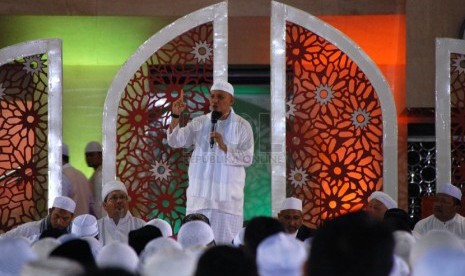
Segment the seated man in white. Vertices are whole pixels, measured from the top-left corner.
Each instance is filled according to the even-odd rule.
[[[102,191],[102,195],[103,207],[107,214],[107,215],[98,220],[98,224],[100,236],[100,242],[104,245],[108,244],[114,241],[128,243],[128,235],[130,231],[138,229],[145,225],[145,221],[139,218],[133,217],[128,210],[129,206],[129,199],[126,187],[121,181],[111,181],[104,184]]]
[[[286,233],[293,236],[302,241],[313,236],[316,231],[317,230],[306,227],[303,223],[302,205],[302,201],[297,198],[291,197],[285,199],[282,204],[280,210],[278,214],[278,219],[281,223],[285,229]]]
[[[465,218],[457,213],[460,209],[461,205],[462,192],[459,188],[449,183],[441,185],[437,193],[433,207],[433,215],[418,221],[414,228],[414,234],[423,235],[429,231],[434,230],[446,230],[452,232],[460,238],[465,240]]]
[[[52,206],[49,210],[49,214],[41,220],[37,221],[28,222],[17,227],[0,236],[0,238],[9,237],[25,237],[32,241],[38,240],[41,235],[45,232],[54,233],[54,237],[58,237],[60,235],[69,233],[71,224],[74,214],[76,206],[75,202],[71,198],[63,196],[57,196],[54,200]]]
[[[393,199],[387,194],[383,192],[379,191],[375,191],[369,196],[368,200],[368,204],[366,207],[366,211],[370,216],[379,220],[382,221],[387,210],[398,207],[397,202]]]

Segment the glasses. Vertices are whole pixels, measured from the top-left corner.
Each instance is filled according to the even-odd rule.
[[[128,197],[126,195],[122,195],[116,196],[118,195],[114,195],[110,197],[109,196],[108,201],[113,202],[117,202],[119,200],[124,201],[128,200]]]

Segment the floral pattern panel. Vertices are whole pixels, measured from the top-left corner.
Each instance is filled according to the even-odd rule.
[[[451,55],[450,81],[451,113],[451,136],[452,180],[453,184],[463,189],[465,185],[465,168],[463,164],[465,160],[465,55],[453,53]]]
[[[47,60],[46,55],[37,55],[21,58],[0,67],[0,234],[22,223],[39,219],[47,215],[48,171],[48,155],[47,142],[48,120],[48,95]]]
[[[382,147],[383,135],[381,106],[375,90],[365,74],[347,55],[325,39],[294,23],[286,22],[286,63],[287,67],[286,100],[286,108],[287,186],[287,196],[294,196],[303,199],[304,217],[304,224],[314,229],[323,221],[353,211],[361,209],[373,191],[382,190],[382,174],[383,170]]]
[[[117,177],[123,181],[128,187],[128,192],[131,198],[130,207],[132,214],[148,221],[153,218],[161,218],[171,223],[174,230],[178,229],[185,212],[185,193],[187,185],[187,168],[191,150],[179,149],[173,149],[168,146],[166,140],[166,132],[170,123],[171,105],[180,95],[180,91],[184,90],[184,99],[187,104],[186,116],[181,118],[181,125],[185,124],[195,116],[209,112],[208,90],[213,80],[213,27],[212,23],[200,25],[177,37],[156,51],[140,68],[129,82],[122,96],[119,107],[117,122]]]

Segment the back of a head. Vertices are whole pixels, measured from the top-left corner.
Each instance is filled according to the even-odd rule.
[[[279,232],[284,232],[284,229],[281,223],[277,219],[270,217],[261,216],[252,218],[245,229],[244,238],[244,248],[251,256],[255,256],[258,245],[265,239],[270,236]]]
[[[14,276],[18,275],[23,267],[27,262],[36,260],[38,256],[34,253],[29,244],[25,239],[21,238],[11,238],[7,237],[7,238],[0,239],[0,275],[5,276]]]
[[[258,275],[257,268],[254,260],[250,256],[246,255],[244,251],[240,249],[225,245],[220,245],[207,249],[201,256],[198,262],[196,271],[194,275],[199,276],[221,275],[224,276],[254,276]]]
[[[146,225],[138,229],[130,231],[128,235],[128,243],[136,252],[139,255],[142,251],[145,248],[146,244],[155,239],[162,236],[162,234],[159,228],[155,226],[151,225]]]
[[[314,276],[369,276],[373,275],[380,276],[388,276],[393,266],[393,256],[394,242],[390,229],[380,222],[370,217],[364,212],[356,212],[347,214],[326,222],[321,227],[317,232],[312,242],[311,250],[307,266],[307,274]]]
[[[169,275],[186,276],[192,276],[195,270],[197,263],[197,259],[196,255],[190,252],[182,250],[176,249],[169,250],[160,251],[149,257],[146,261],[141,270],[140,274],[143,276]]]
[[[384,215],[383,222],[388,225],[391,229],[393,231],[401,230],[411,232],[412,230],[412,224],[411,220],[409,216],[403,209],[397,208],[391,208],[386,211]]]
[[[21,276],[37,276],[39,275],[56,276],[85,275],[85,271],[81,264],[75,261],[68,259],[60,257],[50,257],[48,258],[39,260],[27,263],[23,268],[21,272]]]
[[[457,248],[444,248],[436,248],[429,251],[419,259],[413,268],[412,276],[461,276],[465,274],[465,251]]]
[[[100,251],[96,259],[99,268],[108,268],[106,267],[120,268],[132,272],[136,272],[138,263],[138,258],[137,254],[132,247],[124,243],[117,242],[113,242],[104,246]]]
[[[171,225],[163,219],[156,218],[147,222],[146,225],[152,225],[158,228],[161,232],[164,238],[165,237],[169,237],[173,235],[173,233]]]
[[[205,247],[214,244],[214,236],[213,231],[210,226],[206,223],[202,221],[198,220],[194,220],[186,223],[182,225],[178,232],[177,239],[181,246],[185,249],[192,247]]]
[[[72,239],[64,242],[53,250],[50,254],[50,256],[63,257],[77,262],[81,264],[85,268],[89,271],[96,268],[96,263],[89,244],[85,241],[80,239]]]

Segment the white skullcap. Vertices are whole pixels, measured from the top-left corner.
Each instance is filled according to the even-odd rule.
[[[267,238],[260,243],[257,248],[257,264],[260,276],[276,276],[280,275],[293,276],[301,276],[302,267],[307,258],[307,254],[303,242],[290,235],[280,232]]]
[[[234,96],[234,89],[232,85],[228,82],[223,80],[216,80],[211,87],[210,91],[218,90],[226,92],[233,96]]]
[[[375,199],[379,201],[388,209],[397,208],[397,202],[392,199],[389,195],[383,192],[379,191],[375,191],[369,196],[368,200],[371,201]]]
[[[457,187],[449,183],[447,183],[440,186],[438,191],[436,192],[439,193],[440,193],[448,195],[460,200],[462,199],[462,194],[461,190]]]
[[[464,250],[453,248],[442,248],[438,249],[434,249],[425,254],[417,263],[413,268],[412,276],[460,276],[464,275],[465,271],[465,254]]]
[[[178,250],[182,250],[181,246],[177,241],[172,238],[166,237],[160,237],[152,240],[148,243],[140,254],[139,259],[139,268],[141,268],[152,255],[156,254],[161,251],[171,250],[175,249]]]
[[[163,237],[169,237],[173,235],[172,229],[170,224],[164,220],[162,219],[156,218],[147,222],[146,225],[152,225],[158,228],[161,232]]]
[[[70,212],[73,213],[75,212],[76,204],[71,198],[64,196],[56,196],[54,200],[52,206],[54,208],[59,208]]]
[[[92,141],[88,143],[85,148],[85,153],[98,152],[102,152],[102,147],[99,142],[94,141]]]
[[[84,275],[85,271],[83,267],[76,261],[67,258],[52,256],[48,258],[27,263],[23,268],[20,275],[23,276],[36,276],[40,275],[55,276],[80,275]]]
[[[116,242],[112,242],[112,243],[105,245],[100,251],[96,259],[97,265],[101,268],[111,267],[120,268],[127,270],[134,273],[137,269],[138,261],[138,256],[134,249],[126,243]]]
[[[245,227],[243,227],[236,235],[233,240],[233,246],[238,247],[244,245],[244,241]]]
[[[26,240],[22,238],[7,237],[0,240],[0,275],[5,276],[15,276],[19,275],[22,268],[27,262],[37,260],[38,258],[31,248],[29,244]]]
[[[69,156],[69,148],[67,144],[62,144],[62,155]]]
[[[209,245],[210,243],[214,241],[214,235],[211,227],[206,223],[202,221],[198,220],[194,220],[186,223],[181,226],[177,235],[177,239],[181,246],[185,249],[191,247],[201,247]]]
[[[93,256],[94,256],[95,259],[98,255],[103,246],[95,237],[88,237],[90,236],[81,238],[83,240],[87,242],[88,242],[89,245]]]
[[[141,270],[141,275],[144,276],[167,275],[186,276],[190,276],[194,275],[197,264],[198,259],[195,254],[177,249],[168,250],[160,251],[149,257],[146,261]]]
[[[291,198],[286,198],[282,203],[280,211],[285,210],[295,210],[302,211],[302,202],[300,199],[293,197],[289,197]]]
[[[102,201],[105,201],[105,199],[107,196],[109,194],[114,191],[118,191],[116,190],[122,191],[128,195],[126,186],[120,181],[114,180],[112,181],[110,181],[104,184],[102,190]]]
[[[393,258],[393,265],[390,273],[389,276],[409,276],[410,274],[410,269],[407,263],[400,257],[396,255],[394,255]]]
[[[41,239],[34,242],[31,246],[32,249],[40,259],[44,259],[48,258],[50,253],[61,244],[61,242],[54,238],[50,237],[46,237]]]
[[[98,225],[95,216],[88,214],[84,214],[78,216],[73,220],[71,228],[71,233],[76,235],[79,237],[94,237],[98,235],[99,233]]]
[[[412,247],[409,258],[410,262],[409,263],[411,267],[415,267],[418,261],[427,253],[433,250],[442,249],[442,248],[451,249],[464,250],[464,246],[462,240],[452,233],[446,230],[431,230],[422,236],[416,241]]]
[[[414,236],[410,233],[406,231],[400,230],[398,230],[393,232],[393,236],[395,244],[394,251],[395,254],[400,257],[406,262],[408,263],[409,262],[409,258],[410,252],[415,242],[416,241]]]

